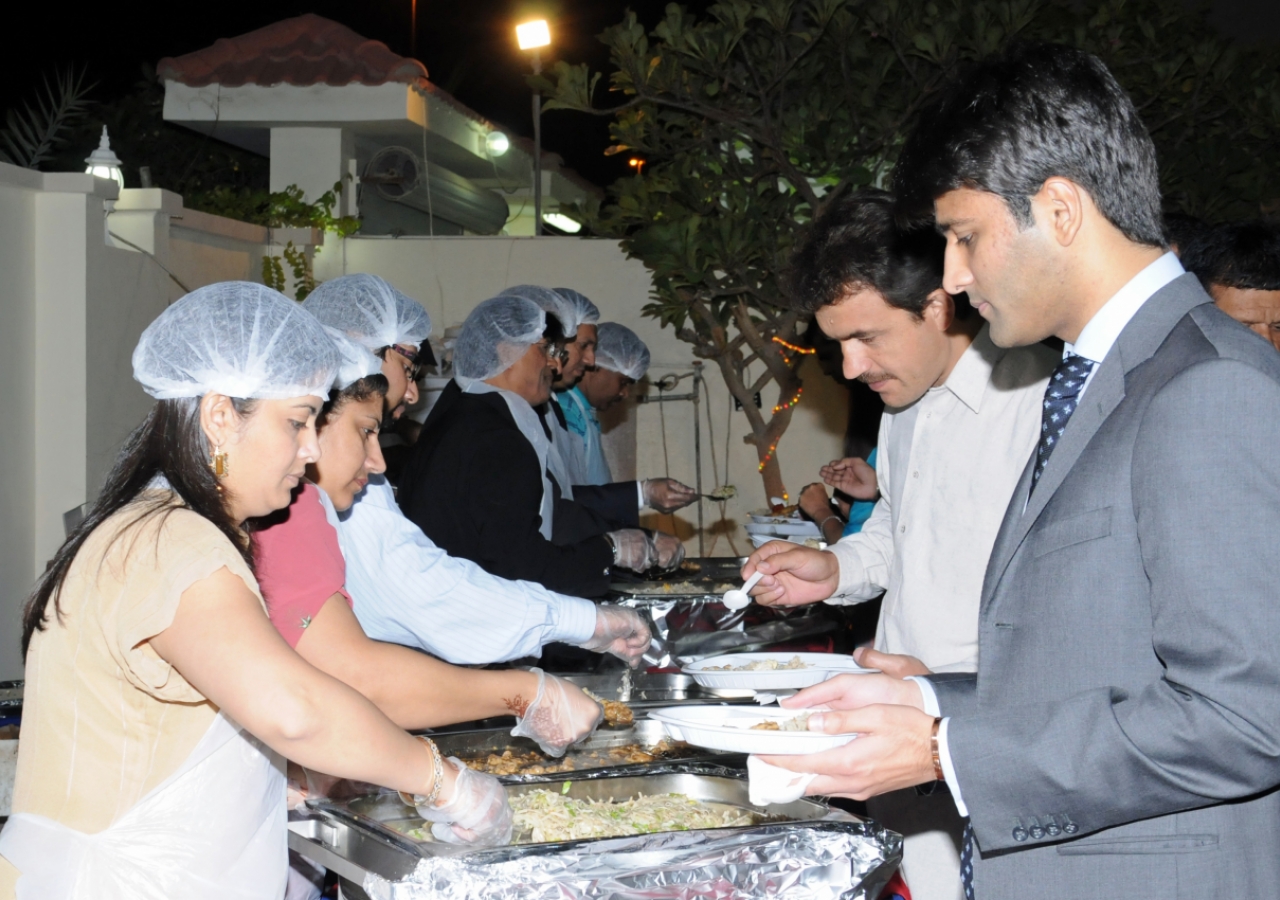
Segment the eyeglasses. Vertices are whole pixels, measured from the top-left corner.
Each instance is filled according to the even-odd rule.
[[[408,361],[408,365],[404,368],[406,376],[411,382],[418,382],[422,377],[424,370],[424,365],[418,361],[421,355],[421,350],[415,354],[411,354],[397,345],[391,345],[390,349]]]
[[[567,348],[563,344],[547,342],[541,342],[537,345],[541,350],[548,361],[557,363],[560,365],[566,365],[569,355]]]

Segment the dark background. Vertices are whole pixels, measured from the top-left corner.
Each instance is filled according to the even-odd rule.
[[[256,0],[224,0],[209,4],[179,4],[143,1],[80,7],[41,2],[24,7],[25,26],[10,35],[12,44],[28,46],[0,56],[0,110],[32,97],[42,78],[59,66],[87,66],[89,79],[97,82],[92,99],[107,102],[133,90],[147,64],[207,47],[220,37],[232,37],[291,16],[312,12],[341,22],[364,36],[385,42],[398,54],[411,55],[410,0]],[[552,23],[553,43],[543,58],[589,63],[596,71],[607,66],[607,53],[595,36],[620,20],[630,7],[648,28],[660,21],[666,0],[417,0],[417,56],[427,66],[431,79],[490,120],[531,137],[530,93],[523,80],[530,62],[515,46],[514,25],[528,18],[545,17]],[[555,110],[543,117],[544,145],[593,182],[603,185],[628,172],[625,158],[601,155],[608,143],[607,118]],[[1244,41],[1280,41],[1280,0],[1214,0],[1212,21],[1225,33]],[[688,0],[685,7],[698,13],[711,5],[710,0]]]

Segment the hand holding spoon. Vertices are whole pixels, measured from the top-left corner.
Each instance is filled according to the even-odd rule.
[[[747,580],[741,589],[734,589],[724,593],[723,602],[728,609],[734,610],[746,608],[751,602],[751,598],[748,593],[762,577],[764,573],[757,571]]]

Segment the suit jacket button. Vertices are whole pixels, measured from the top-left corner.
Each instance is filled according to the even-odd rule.
[[[1038,819],[1032,817],[1029,832],[1032,839],[1039,840],[1045,836],[1045,830],[1040,824]]]
[[[1019,822],[1012,831],[1012,836],[1015,841],[1020,842],[1025,842],[1028,838],[1028,833],[1019,820]]]
[[[1079,830],[1079,826],[1069,818],[1064,815],[1063,832],[1068,835],[1075,835]]]
[[[1061,828],[1056,818],[1057,817],[1048,817],[1045,828],[1046,833],[1051,837],[1055,837],[1061,835]]]

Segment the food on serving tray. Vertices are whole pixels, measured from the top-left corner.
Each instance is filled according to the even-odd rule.
[[[751,726],[749,730],[792,732],[808,731],[809,714],[808,713],[785,720],[766,720]]]
[[[789,517],[795,514],[799,509],[799,504],[793,504],[791,505],[776,505],[770,507],[769,512],[774,515]]]
[[[756,660],[746,664],[737,666],[729,665],[705,667],[701,670],[705,672],[720,671],[745,672],[766,671],[797,670],[809,668],[809,664],[805,663],[798,655],[792,657],[788,662],[782,663],[775,659]]]
[[[715,500],[728,500],[736,497],[737,491],[735,485],[723,485],[712,490],[707,496]]]
[[[622,702],[615,700],[608,700],[600,697],[591,691],[584,688],[583,692],[592,699],[601,704],[604,710],[604,722],[610,726],[628,726],[634,724],[634,714],[631,708]]]
[[[550,758],[536,750],[523,752],[506,749],[500,753],[494,752],[482,757],[467,758],[462,761],[469,768],[496,776],[552,774],[628,764],[643,764],[690,755],[697,752],[686,743],[664,739],[648,748],[637,743],[603,749],[571,752],[561,759]]]
[[[688,573],[697,573],[701,571],[702,565],[691,560],[684,560],[679,567],[680,571]]]
[[[625,593],[636,595],[689,594],[721,594],[736,587],[734,583],[718,583],[712,584],[683,581],[628,585]]]
[[[576,799],[548,790],[533,790],[510,798],[514,816],[514,843],[537,843],[700,829],[755,825],[762,817],[747,810],[722,804],[698,801],[682,794],[641,795],[626,801]]]

